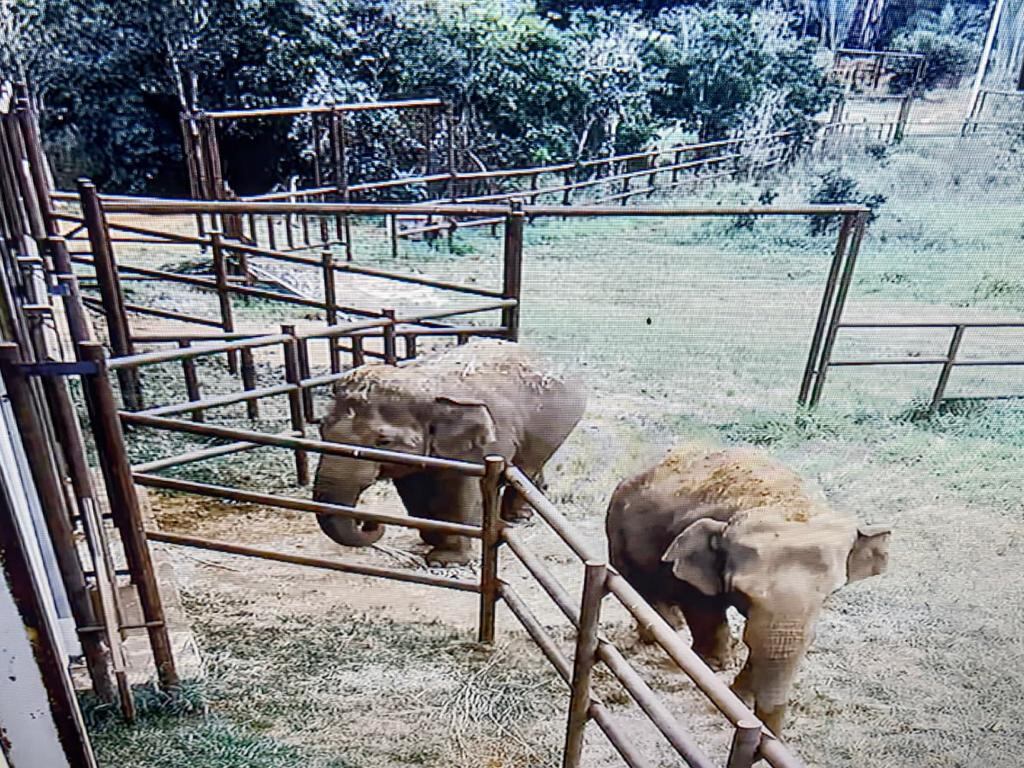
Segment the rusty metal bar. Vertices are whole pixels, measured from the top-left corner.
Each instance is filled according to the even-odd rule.
[[[761,739],[761,724],[756,720],[741,721],[736,724],[736,728],[731,745],[726,768],[751,768],[757,758],[757,752]]]
[[[579,768],[586,725],[591,704],[591,673],[596,660],[599,641],[598,635],[601,603],[604,596],[607,567],[603,562],[586,561],[580,612],[580,621],[574,657],[566,738],[562,763],[563,768]]]
[[[938,409],[943,399],[945,392],[962,340],[965,328],[962,324],[955,327],[948,349],[947,356],[934,391],[931,401],[929,411],[934,414]]]
[[[839,329],[837,324],[841,322],[846,299],[852,281],[854,270],[867,225],[867,212],[857,215],[853,228],[845,266],[837,289],[828,330],[822,346],[821,355],[817,368],[817,372],[810,396],[809,407],[813,408],[818,404],[826,379],[832,352]]]
[[[569,662],[525,602],[509,584],[502,582],[499,591],[504,602],[548,660],[555,668],[561,678],[568,684],[571,677],[571,667]],[[602,730],[630,768],[649,768],[650,763],[635,747],[631,738],[617,724],[603,703],[595,698],[591,700],[589,715]]]
[[[149,638],[160,683],[165,688],[176,686],[178,681],[170,640],[164,622],[164,611],[149,550],[144,537],[142,516],[132,479],[114,394],[108,378],[105,353],[102,346],[95,342],[83,342],[78,345],[82,359],[95,364],[97,372],[81,376],[96,445],[110,506],[121,534],[127,560],[136,585],[145,621],[162,623],[149,629]]]
[[[220,322],[222,330],[226,333],[231,333],[235,331],[232,305],[229,290],[229,283],[226,256],[224,252],[221,231],[214,230],[210,232],[212,259],[216,282],[216,291],[220,314]],[[228,350],[226,356],[229,373],[238,374],[238,358],[234,350]]]
[[[298,341],[295,337],[295,328],[291,325],[281,325],[282,332],[289,337],[283,344],[285,375],[286,380],[291,387],[288,392],[290,417],[292,430],[302,437],[305,433],[305,421],[303,413],[303,406],[300,388],[301,376],[297,351]],[[308,485],[310,480],[308,456],[305,451],[297,447],[294,453],[296,472],[296,482],[301,486]]]
[[[152,530],[145,532],[147,540],[226,553],[231,554],[348,573],[375,577],[475,593],[479,588],[476,583],[415,572],[285,553],[241,545],[229,542]]]
[[[347,505],[331,504],[304,499],[267,494],[212,484],[165,477],[136,471],[133,478],[138,485],[220,499],[309,513],[346,517],[366,522],[370,522],[479,539],[483,537],[482,527],[437,520],[372,512]]]
[[[195,366],[194,358],[183,358],[182,361],[183,374],[188,400],[192,402],[201,400],[200,387]],[[191,411],[193,420],[199,422],[203,421],[204,415],[202,409],[196,409]],[[179,341],[179,348],[183,349],[189,347],[191,342],[183,339]]]
[[[396,317],[395,310],[391,308],[384,308],[381,312],[382,316],[389,320],[389,324],[382,329],[383,337],[384,359],[386,364],[394,366],[397,362],[397,353],[395,329],[396,321]]]
[[[253,109],[226,110],[207,112],[206,116],[214,120],[239,119],[294,116],[308,114],[328,113],[332,111],[343,112],[357,112],[396,109],[436,108],[445,106],[445,102],[435,98],[389,101],[359,102],[335,104],[267,108]]]
[[[167,468],[232,454],[260,447],[258,444],[241,441],[184,453],[132,466],[132,471],[138,484],[138,474],[152,472]]]
[[[7,394],[43,512],[62,581],[66,587],[70,606],[76,625],[81,626],[96,624],[95,610],[87,588],[81,562],[79,557],[60,479],[50,457],[47,436],[41,424],[30,382],[18,366],[21,360],[17,344],[7,342],[0,344],[0,367]],[[113,701],[116,695],[110,669],[109,652],[98,639],[83,639],[82,646],[89,674],[96,694],[105,701]]]
[[[252,350],[251,348],[246,348],[239,351],[240,361],[240,372],[243,385],[243,390],[252,393],[256,388],[256,373]],[[253,421],[259,419],[259,398],[252,397],[245,400],[248,419]]]
[[[296,450],[397,464],[425,469],[438,469],[455,471],[465,475],[479,477],[484,475],[483,465],[470,462],[417,455],[355,445],[322,441],[305,438],[271,434],[205,423],[201,424],[131,412],[121,411],[121,420],[126,424],[227,439]]]
[[[521,297],[522,287],[522,267],[525,217],[521,204],[513,203],[505,221],[505,233],[503,249],[503,281],[502,294],[505,299],[514,300],[516,304],[503,308],[501,324],[507,329],[507,338],[511,341],[518,341],[519,335]]]
[[[828,313],[833,301],[836,285],[846,251],[849,235],[853,225],[853,217],[846,215],[843,219],[827,278],[820,305],[798,397],[799,404],[806,404],[814,376],[828,317]]]
[[[505,462],[502,456],[487,456],[484,461],[485,467],[484,475],[480,481],[483,508],[480,583],[480,601],[478,639],[480,643],[493,644],[495,636],[495,625],[497,601],[499,597],[498,563],[502,524],[500,515],[501,499],[501,484],[505,466]]]

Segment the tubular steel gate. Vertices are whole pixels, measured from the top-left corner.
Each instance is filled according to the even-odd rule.
[[[649,765],[591,689],[590,676],[594,663],[604,664],[688,766],[715,765],[616,647],[598,634],[601,600],[609,594],[654,635],[658,643],[727,718],[736,731],[727,764],[732,768],[750,765],[758,755],[776,766],[800,765],[644,600],[574,533],[564,517],[518,468],[493,455],[482,464],[418,456],[306,438],[306,425],[317,420],[311,391],[331,384],[372,355],[397,366],[417,356],[417,336],[517,336],[524,221],[538,217],[824,215],[843,219],[821,313],[829,306],[842,266],[859,244],[866,210],[857,206],[655,208],[440,206],[432,209],[445,216],[502,216],[505,225],[501,290],[473,288],[490,302],[403,317],[388,309],[364,319],[340,319],[339,314],[361,310],[338,305],[329,288],[334,264],[222,238],[216,226],[228,215],[262,218],[390,215],[403,207],[395,204],[307,204],[102,199],[88,183],[81,184],[82,215],[55,214],[72,239],[50,238],[57,247],[87,236],[91,256],[65,247],[62,259],[95,269],[109,336],[129,341],[124,353],[110,357],[87,335],[76,335],[83,384],[112,511],[123,536],[476,593],[480,594],[479,640],[494,640],[495,605],[502,600],[571,688],[564,765],[578,765],[585,722],[594,720],[629,766]],[[145,529],[133,487],[139,486],[466,536],[482,540],[479,582],[344,561],[297,555],[199,537]],[[159,471],[264,446],[292,451],[298,484],[308,484],[310,452],[388,463],[441,468],[480,478],[485,502],[481,526],[419,519],[163,476]],[[218,330],[178,340],[178,348],[138,352],[135,346],[166,343],[172,336],[134,334],[126,318],[129,312],[145,312],[148,308],[123,303],[121,281],[136,275],[216,292],[219,306],[233,294],[265,296],[266,291],[245,286],[245,270],[234,269],[234,280],[224,279],[241,253],[323,268],[324,301],[284,297],[283,302],[326,310],[329,324],[304,331],[285,325],[281,332],[246,336],[228,328],[223,315]],[[116,223],[127,216],[205,218],[208,234],[186,238],[185,245],[209,248],[218,281],[145,268],[144,272],[117,257],[117,248],[144,242],[180,242],[180,236],[155,226]],[[498,512],[502,493],[518,493],[582,562],[586,574],[583,601],[578,604],[515,530],[502,524]],[[504,547],[517,558],[578,631],[573,661],[567,658],[515,589],[498,577],[499,552]],[[130,466],[121,425],[221,439],[226,443]],[[244,402],[250,418],[257,416],[261,400],[287,397],[290,429],[278,434],[205,423],[202,414],[211,409]],[[143,405],[141,367],[180,362],[188,396],[186,401]],[[198,391],[197,358],[216,355],[240,358],[241,391],[205,397]],[[254,349],[278,348],[284,361],[284,382],[257,388],[251,372]],[[496,326],[445,326],[436,322],[452,315],[501,311],[502,323]],[[316,339],[331,344],[330,371],[314,375],[309,366],[309,343]],[[83,315],[76,278],[62,274],[68,317]],[[467,286],[418,277],[413,281],[456,294]],[[110,374],[119,379],[125,410],[119,410]],[[400,280],[404,275],[371,270],[376,278]],[[205,319],[175,313],[171,319],[195,323]],[[371,338],[381,343],[379,351],[365,345]],[[154,656],[165,653],[154,643]]]

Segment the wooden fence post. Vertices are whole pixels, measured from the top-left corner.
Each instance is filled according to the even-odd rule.
[[[134,354],[127,314],[124,308],[124,299],[105,217],[96,188],[88,179],[78,179],[78,188],[83,215],[87,229],[98,283],[102,299],[110,343],[114,356],[126,356]],[[130,410],[140,410],[142,406],[141,384],[138,371],[134,369],[120,369],[118,373],[118,380],[125,406]]]
[[[333,254],[328,250],[324,250],[321,255],[322,278],[324,283],[324,300],[326,307],[326,318],[329,325],[334,327],[338,322],[338,308],[336,290],[336,277],[333,260]],[[328,340],[330,366],[332,373],[338,373],[341,369],[337,338],[332,336]]]
[[[515,299],[515,306],[502,308],[502,325],[506,330],[506,338],[511,341],[518,341],[519,337],[524,227],[524,216],[521,202],[513,201],[505,220],[503,259],[504,265],[502,295],[504,299]]]
[[[283,343],[284,360],[286,381],[297,387],[288,393],[290,415],[292,430],[301,437],[305,437],[305,426],[300,385],[301,379],[297,347],[298,342],[294,325],[285,324],[281,326],[282,333],[287,334],[291,337]],[[296,448],[295,453],[296,479],[297,484],[301,486],[309,485],[309,466],[307,452]]]
[[[501,525],[500,508],[501,482],[505,465],[503,457],[494,455],[485,457],[485,474],[481,481],[482,498],[483,502],[480,589],[480,612],[478,636],[479,642],[489,644],[494,643],[495,633],[496,607],[499,594],[498,563]]]
[[[245,348],[240,351],[240,373],[244,390],[250,391],[256,388],[256,372],[252,349],[250,348]],[[250,399],[246,401],[247,417],[251,420],[255,420],[259,418],[259,403],[258,399]]]
[[[585,575],[571,686],[571,692],[565,745],[562,764],[563,768],[579,768],[586,723],[591,703],[591,673],[596,660],[599,643],[598,635],[601,603],[604,595],[608,567],[603,563],[588,560],[585,564]]]
[[[136,585],[160,683],[165,689],[176,686],[179,681],[176,670],[162,603],[146,538],[142,516],[125,447],[124,437],[107,369],[105,352],[99,343],[84,342],[79,345],[82,360],[94,363],[96,371],[82,376],[82,383],[111,511],[120,531],[127,561]]]

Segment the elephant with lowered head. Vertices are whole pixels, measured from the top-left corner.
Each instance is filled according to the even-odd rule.
[[[814,637],[816,621],[827,597],[843,585],[884,572],[887,566],[890,529],[884,526],[859,526],[854,520],[830,510],[822,494],[763,451],[745,448],[719,449],[693,443],[671,452],[660,464],[620,484],[612,496],[606,519],[611,564],[677,629],[679,608],[692,635],[694,651],[714,668],[728,665],[732,642],[725,610],[732,605],[747,618],[742,637],[750,652],[732,687],[777,736],[781,728],[796,670]]]
[[[562,377],[514,343],[495,340],[475,340],[399,367],[379,364],[357,367],[337,383],[333,407],[321,426],[322,440],[480,463],[486,455],[500,455],[539,482],[542,468],[578,423],[585,406],[585,396],[579,383]],[[408,513],[416,517],[460,523],[478,523],[483,510],[479,479],[450,470],[426,469],[338,456],[321,455],[314,484],[315,501],[354,506],[363,492],[380,478],[392,480]],[[317,516],[322,530],[338,544],[366,547],[380,539],[384,531],[383,525],[332,515]],[[462,564],[470,559],[470,541],[464,537],[422,530],[422,539],[433,548],[425,555],[428,563],[439,565]],[[502,501],[502,518],[512,521],[527,517],[525,508],[507,488]]]

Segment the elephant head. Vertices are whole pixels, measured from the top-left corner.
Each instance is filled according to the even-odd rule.
[[[332,411],[321,424],[321,436],[324,441],[353,444],[406,453],[479,461],[485,453],[485,447],[496,441],[496,427],[487,405],[479,400],[457,394],[443,394],[396,385],[365,386],[367,379],[375,375],[386,376],[400,369],[381,370],[383,366],[368,366],[360,372],[362,386],[338,391]],[[354,506],[363,492],[379,478],[398,478],[416,470],[410,467],[325,454],[320,457],[312,494],[316,501]],[[336,542],[349,546],[367,546],[379,540],[385,530],[382,525],[331,515],[318,515],[318,521],[323,531]]]
[[[794,515],[781,508],[761,508],[737,514],[728,523],[706,518],[689,525],[676,537],[661,559],[671,563],[674,576],[707,595],[720,595],[747,616],[743,639],[749,650],[748,661],[732,686],[737,694],[755,708],[756,715],[776,734],[781,730],[791,687],[799,664],[814,638],[816,621],[826,597],[845,584],[882,573],[887,567],[890,528],[883,526],[858,527],[853,521],[825,510],[813,516]]]

